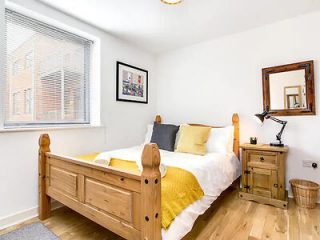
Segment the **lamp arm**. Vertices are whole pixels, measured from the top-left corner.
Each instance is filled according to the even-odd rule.
[[[272,116],[267,115],[266,118],[269,119],[270,119],[278,123],[282,124],[282,125],[287,123],[287,121],[284,121],[279,119]]]
[[[281,143],[281,137],[287,123],[287,121],[284,121],[276,118],[272,116],[267,116],[267,118],[269,118],[274,121],[278,123],[282,124],[282,127],[280,131],[276,136],[277,140]]]
[[[281,144],[281,137],[287,122],[285,122],[282,126],[281,130],[280,131],[276,136],[277,140],[280,141]]]

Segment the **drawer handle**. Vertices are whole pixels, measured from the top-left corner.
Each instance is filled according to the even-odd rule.
[[[263,162],[264,162],[265,158],[264,160],[264,157],[260,157],[260,161]]]
[[[278,188],[278,184],[274,184],[274,187],[277,188]]]

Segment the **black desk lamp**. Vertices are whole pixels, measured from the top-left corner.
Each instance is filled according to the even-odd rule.
[[[284,145],[281,140],[281,136],[287,123],[287,121],[283,121],[278,119],[274,117],[269,115],[268,110],[267,110],[260,114],[255,114],[256,119],[260,122],[259,123],[263,124],[264,120],[266,119],[270,119],[280,124],[282,124],[282,127],[280,131],[276,136],[277,141],[280,141],[275,143],[270,143],[270,147],[271,146],[283,147]]]

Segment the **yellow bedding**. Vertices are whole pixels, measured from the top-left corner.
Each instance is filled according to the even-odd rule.
[[[162,228],[167,229],[175,218],[178,215],[188,206],[198,200],[204,196],[204,194],[196,178],[189,172],[180,168],[172,167],[167,167],[167,172],[164,178],[162,178],[161,185],[161,197],[162,219]],[[130,170],[135,172],[139,172],[138,167],[135,162],[117,159],[111,159],[110,166],[119,168],[125,170]],[[98,154],[97,152],[93,154],[84,155],[77,157],[83,160],[93,161]]]

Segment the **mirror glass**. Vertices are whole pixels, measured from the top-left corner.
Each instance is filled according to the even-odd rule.
[[[273,73],[269,75],[270,97],[270,110],[287,109],[306,109],[306,90],[305,69],[300,69],[302,70],[297,70],[277,73]]]

